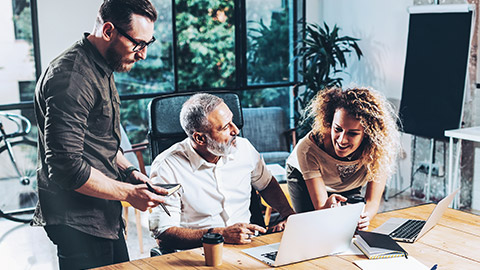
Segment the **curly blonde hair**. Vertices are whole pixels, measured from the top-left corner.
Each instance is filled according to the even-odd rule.
[[[397,117],[392,106],[383,95],[373,90],[365,88],[352,88],[344,90],[340,88],[332,88],[320,92],[312,101],[309,107],[309,114],[314,120],[312,127],[312,131],[319,139],[322,144],[326,135],[330,137],[330,133],[335,112],[339,109],[343,109],[349,114],[360,120],[360,122],[365,131],[365,135],[362,142],[363,150],[360,162],[365,165],[367,169],[367,173],[366,177],[368,181],[380,181],[389,177],[395,172],[396,166],[396,157],[400,150],[400,133],[397,126]]]

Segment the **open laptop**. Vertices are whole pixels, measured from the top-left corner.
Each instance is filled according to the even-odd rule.
[[[242,250],[243,252],[271,266],[280,266],[342,252],[348,249],[364,206],[364,203],[357,203],[344,206],[292,215],[288,218],[282,238],[280,243],[271,244]]]
[[[452,202],[459,189],[458,189],[440,201],[434,209],[427,220],[421,220],[398,218],[391,218],[377,228],[373,230],[375,232],[390,235],[394,240],[399,241],[412,243],[421,237],[437,224],[440,219],[450,203]]]

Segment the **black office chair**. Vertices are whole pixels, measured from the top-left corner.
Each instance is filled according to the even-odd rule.
[[[183,93],[163,95],[155,98],[150,102],[148,108],[150,116],[149,121],[149,127],[148,136],[151,148],[152,160],[159,154],[174,144],[186,138],[187,136],[181,126],[179,117],[182,106],[190,97],[199,92],[188,92]],[[223,92],[215,92],[211,93],[223,99],[234,115],[232,120],[240,130],[243,126],[243,116],[241,106],[237,93],[221,91]]]
[[[148,108],[150,116],[149,123],[148,137],[151,149],[152,161],[159,154],[174,144],[181,141],[187,137],[181,126],[179,117],[182,106],[190,97],[199,92],[184,92],[186,93],[170,94],[164,95],[154,98],[149,104]],[[239,96],[233,92],[220,91],[222,92],[209,92],[221,98],[222,98],[233,114],[233,121],[238,128],[242,130],[243,124],[243,116]],[[252,188],[250,207],[251,217],[250,223],[265,227],[261,206],[260,198],[255,189]],[[151,256],[155,256],[163,254],[158,248],[151,249]]]

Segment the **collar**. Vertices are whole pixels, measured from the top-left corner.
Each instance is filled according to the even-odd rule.
[[[85,32],[82,39],[80,40],[80,44],[85,48],[86,52],[90,55],[92,60],[93,60],[98,70],[103,74],[109,77],[113,74],[113,70],[109,65],[106,60],[100,53],[98,50],[87,38],[90,34],[91,33]]]
[[[222,166],[224,165],[228,162],[235,159],[235,155],[234,153],[230,154],[225,157],[220,157],[217,163],[212,163],[208,162],[196,152],[192,145],[193,143],[189,137],[185,141],[186,146],[185,149],[185,154],[187,157],[190,163],[192,170],[197,171],[201,166],[210,167]]]

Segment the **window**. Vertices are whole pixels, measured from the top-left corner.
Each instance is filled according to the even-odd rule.
[[[173,63],[173,50],[172,21],[172,11],[171,0],[151,0],[158,12],[158,18],[155,24],[154,35],[157,41],[148,47],[146,59],[135,64],[130,72],[126,73],[116,73],[115,76],[116,85],[120,95],[144,94],[155,93],[157,94],[162,93],[173,92],[175,88],[174,86]]]
[[[4,104],[17,103],[21,101],[20,92],[20,81],[24,84],[29,81],[34,83],[36,80],[36,69],[34,53],[32,19],[31,9],[29,0],[9,0],[0,2],[1,25],[2,49],[0,52],[0,86],[1,84],[0,93],[2,97],[0,104]],[[30,100],[32,99],[33,95],[31,95]]]
[[[217,0],[213,1],[205,0],[176,0],[175,12],[177,57],[178,83],[178,89],[181,91],[189,91],[197,89],[226,88],[235,88],[235,38],[234,1],[230,0]]]
[[[290,82],[294,81],[293,70],[293,64],[289,64],[293,56],[294,35],[295,31],[292,17],[293,1],[275,0],[266,0],[264,1],[246,0],[247,47],[247,77],[249,85],[256,85],[264,83],[271,83]]]
[[[240,94],[242,105],[246,107],[269,106],[281,106],[290,116],[291,104],[291,87],[296,81],[296,71],[292,62],[297,31],[298,11],[303,9],[296,7],[302,5],[304,1],[290,0],[151,0],[158,12],[158,19],[155,24],[154,36],[158,40],[148,48],[148,56],[146,60],[136,63],[129,73],[115,73],[116,85],[122,100],[121,109],[121,120],[133,144],[145,140],[148,122],[147,106],[151,98],[160,94],[184,91],[218,90],[233,90]],[[23,108],[20,102],[32,100],[34,85],[40,69],[35,60],[36,20],[36,0],[9,0],[1,2],[2,36],[8,37],[0,54],[0,81],[3,86],[0,91],[3,97],[0,103],[0,109],[5,110],[10,107]],[[29,117],[34,113],[24,112]]]
[[[116,74],[117,87],[122,96],[128,95],[127,99],[122,101],[122,122],[132,142],[136,143],[145,140],[148,120],[148,113],[146,109],[151,97],[161,93],[220,89],[235,90],[239,93],[243,107],[281,106],[289,117],[291,109],[290,87],[296,80],[293,59],[298,17],[296,13],[298,0],[267,0],[263,1],[245,0],[152,0],[159,14],[155,27],[155,36],[158,40],[148,50],[148,58],[136,64],[131,72]]]
[[[37,75],[40,69],[36,61],[35,41],[34,37],[35,29],[33,22],[36,22],[34,12],[35,0],[8,0],[0,2],[0,35],[2,38],[2,48],[0,51],[0,85],[3,85],[0,89],[0,105],[6,105],[4,110],[9,110],[10,113],[22,114],[32,122],[32,131],[29,135],[32,139],[36,139],[36,129],[33,106],[8,106],[8,104],[17,104],[24,102],[31,104],[33,99],[33,93]],[[7,132],[13,132],[15,129],[9,121],[5,121]]]

